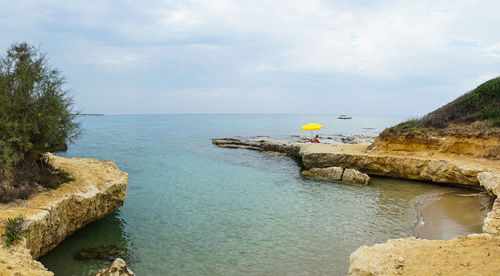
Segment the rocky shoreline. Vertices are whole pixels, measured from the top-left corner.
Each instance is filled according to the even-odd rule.
[[[67,237],[79,229],[90,223],[106,216],[123,205],[125,198],[128,181],[128,174],[119,170],[116,164],[110,161],[80,158],[65,158],[54,156],[49,154],[48,157],[53,166],[67,171],[76,179],[72,182],[63,184],[57,189],[38,193],[29,200],[0,205],[0,218],[4,220],[21,216],[25,219],[23,226],[30,229],[22,243],[8,247],[3,242],[0,247],[0,275],[54,275],[35,259],[50,251]]]
[[[232,138],[223,138],[221,139],[213,139],[212,143],[220,147],[247,149],[295,157],[305,169],[337,167],[354,169],[366,174],[372,175],[456,185],[461,185],[479,188],[478,174],[482,172],[500,171],[500,164],[494,160],[445,155],[430,155],[400,152],[383,152],[370,150],[370,144],[314,144],[287,142],[264,138],[252,139],[245,140]]]
[[[396,146],[390,146],[390,139],[386,139],[377,141],[373,144],[314,144],[285,142],[262,138],[244,140],[231,138],[213,139],[212,143],[220,147],[248,149],[275,154],[291,156],[297,159],[304,168],[309,170],[339,167],[343,170],[354,169],[366,174],[432,182],[447,185],[459,185],[488,191],[496,199],[483,224],[483,234],[475,234],[464,237],[458,237],[449,241],[418,239],[414,238],[391,240],[383,244],[378,244],[371,247],[362,246],[351,255],[349,274],[354,275],[488,275],[500,275],[500,262],[491,266],[491,260],[500,257],[500,203],[500,165],[498,161],[483,154],[458,154],[462,151],[468,153],[467,141],[457,140],[461,144],[441,143],[427,151],[417,144],[426,142],[428,148],[431,143],[421,137],[415,142],[399,141]],[[493,146],[489,146],[484,149],[491,154]],[[474,142],[471,146],[476,147],[478,143]],[[442,144],[446,148],[439,148]],[[333,168],[329,174],[333,175]]]

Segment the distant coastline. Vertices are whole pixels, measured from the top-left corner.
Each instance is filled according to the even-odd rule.
[[[91,113],[82,113],[80,114],[77,115],[83,117],[86,116],[105,116],[105,114]]]

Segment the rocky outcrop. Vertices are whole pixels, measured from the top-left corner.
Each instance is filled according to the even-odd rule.
[[[493,206],[492,211],[490,211],[484,221],[482,229],[484,233],[488,233],[494,235],[499,235],[500,237],[500,200],[498,197],[494,202]]]
[[[108,268],[100,270],[94,275],[97,276],[135,276],[135,275],[127,266],[125,262],[125,261],[120,258],[117,258]]]
[[[500,173],[486,172],[482,172],[478,174],[478,181],[479,181],[481,186],[482,186],[492,195],[496,196],[500,195]]]
[[[350,255],[350,264],[349,275],[363,276],[372,275],[490,275],[500,275],[500,263],[497,259],[500,255],[500,238],[487,234],[475,234],[464,237],[458,237],[448,241],[436,240],[425,240],[413,238],[390,240],[383,244],[377,244],[371,247],[363,246]]]
[[[47,270],[41,263],[37,261],[32,258],[29,251],[26,247],[25,241],[22,241],[20,244],[8,247],[6,247],[2,241],[0,248],[0,275],[11,276],[23,275],[24,276],[52,276],[55,274]]]
[[[268,138],[264,138],[251,139],[247,141],[243,141],[239,139],[231,138],[227,138],[213,139],[212,142],[215,145],[225,148],[235,148],[255,150],[266,152],[271,152],[280,153],[291,156],[299,156],[300,148],[300,143],[289,143]]]
[[[342,181],[347,183],[362,184],[369,184],[370,180],[370,177],[366,174],[353,169],[345,169],[342,177]]]
[[[332,181],[330,182],[341,181],[346,183],[359,184],[369,184],[370,178],[368,175],[352,169],[344,169],[340,167],[330,167],[326,168],[314,168],[307,170],[302,171],[301,174],[304,176],[321,180]]]
[[[463,156],[467,156],[479,158],[500,158],[500,133],[489,131],[464,131],[458,130],[428,131],[417,130],[413,131],[383,131],[375,140],[370,149],[377,151],[390,152],[396,152],[400,151],[407,152],[428,152],[452,154]]]
[[[49,155],[48,157],[53,166],[65,170],[71,174],[75,181],[63,184],[58,189],[41,192],[26,201],[0,205],[0,218],[4,219],[24,216],[25,226],[31,230],[26,235],[26,242],[22,247],[27,250],[18,249],[29,254],[17,255],[16,259],[24,259],[30,264],[35,259],[45,254],[56,246],[67,237],[87,224],[104,217],[121,206],[124,202],[128,180],[127,173],[120,171],[114,162],[80,158],[65,158]],[[4,273],[6,271],[0,270],[0,274]],[[4,248],[0,251],[9,250]]]
[[[473,167],[466,163],[455,162],[451,159],[447,160],[439,159],[412,157],[414,156],[385,155],[362,153],[341,153],[329,152],[325,153],[319,152],[313,152],[302,154],[302,161],[305,168],[324,167],[336,166],[352,168],[370,175],[374,175],[416,180],[427,181],[439,183],[445,183],[469,185],[478,186],[477,174],[483,170],[483,168]]]
[[[459,157],[455,156],[423,153],[408,153],[394,152],[390,153],[379,151],[368,150],[369,145],[357,144],[353,145],[347,144],[336,145],[330,144],[313,144],[277,142],[268,140],[254,141],[245,141],[231,138],[227,139],[214,139],[213,143],[221,147],[250,149],[268,152],[277,152],[298,158],[306,169],[336,167],[349,168],[354,169],[366,174],[406,179],[426,181],[438,183],[459,184],[473,186],[479,186],[478,175],[481,172],[494,170],[500,172],[500,165],[493,160]]]
[[[304,176],[321,180],[331,181],[332,182],[341,180],[343,175],[344,169],[340,167],[330,167],[326,168],[313,168],[308,170],[304,170],[300,173]]]
[[[500,200],[497,196],[499,195],[500,178],[498,173],[484,172],[478,174],[478,181],[496,198],[491,212],[486,216],[482,229],[484,233],[479,235],[475,234],[464,237],[458,237],[449,241],[435,240],[423,240],[414,238],[391,240],[383,244],[377,244],[371,247],[362,246],[352,253],[350,259],[349,275],[500,275],[500,263],[497,259],[500,254]]]
[[[497,196],[500,195],[500,173],[483,172],[478,174],[478,179],[481,185],[493,196],[497,197],[493,205],[492,211],[488,213],[487,217],[485,218],[484,223],[482,229],[484,233],[488,233],[494,235],[500,235],[500,198]]]

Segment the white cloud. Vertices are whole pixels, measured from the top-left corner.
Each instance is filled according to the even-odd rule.
[[[194,89],[208,94],[212,91],[234,92],[237,85],[246,85],[245,91],[266,86],[272,79],[271,74],[288,74],[294,78],[297,74],[322,76],[317,78],[311,77],[310,82],[318,81],[326,75],[345,80],[344,86],[364,80],[380,87],[377,93],[395,93],[429,88],[430,93],[442,93],[451,98],[469,89],[486,76],[496,76],[500,63],[500,23],[497,13],[500,8],[500,2],[487,0],[430,0],[408,1],[389,0],[381,1],[354,0],[350,1],[330,0],[263,0],[245,1],[219,0],[203,1],[185,0],[155,1],[63,1],[47,0],[14,2],[1,0],[0,23],[4,27],[0,29],[1,47],[6,48],[11,41],[28,40],[51,46],[50,55],[73,65],[91,65],[96,71],[129,72],[139,69],[144,71],[161,72],[165,75],[179,74],[179,79],[185,79],[184,89]],[[284,91],[287,84],[283,80],[283,85],[267,92]],[[209,89],[193,86],[211,84]],[[303,81],[304,90],[312,84]],[[406,86],[417,86],[410,90],[401,89]],[[388,87],[396,82],[398,86]]]

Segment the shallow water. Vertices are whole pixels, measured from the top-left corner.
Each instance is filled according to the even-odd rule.
[[[483,222],[487,215],[491,210],[493,202],[488,194],[484,192],[480,193],[472,191],[463,192],[461,191],[455,191],[442,194],[438,194],[427,197],[422,201],[420,208],[418,208],[419,214],[418,224],[415,229],[415,236],[427,239],[433,239],[448,240],[460,235],[462,236],[471,233],[477,233],[481,232]]]
[[[110,116],[82,118],[85,135],[63,156],[81,156],[114,160],[130,177],[125,205],[110,216],[94,223],[77,232],[40,260],[45,266],[59,275],[91,275],[108,264],[102,261],[78,261],[72,256],[84,248],[113,244],[126,247],[131,255],[127,262],[136,275],[298,275],[347,274],[349,255],[360,246],[383,242],[388,239],[412,236],[417,217],[415,206],[425,195],[463,190],[458,188],[437,186],[424,183],[380,178],[375,178],[370,186],[347,185],[310,180],[300,176],[300,168],[294,159],[245,150],[219,148],[211,144],[211,138],[220,137],[266,135],[281,138],[304,134],[297,128],[308,122],[317,122],[325,125],[324,134],[363,134],[366,127],[373,134],[403,119],[391,117],[353,117],[353,120],[337,120],[336,116],[298,115],[154,115],[148,116]]]

